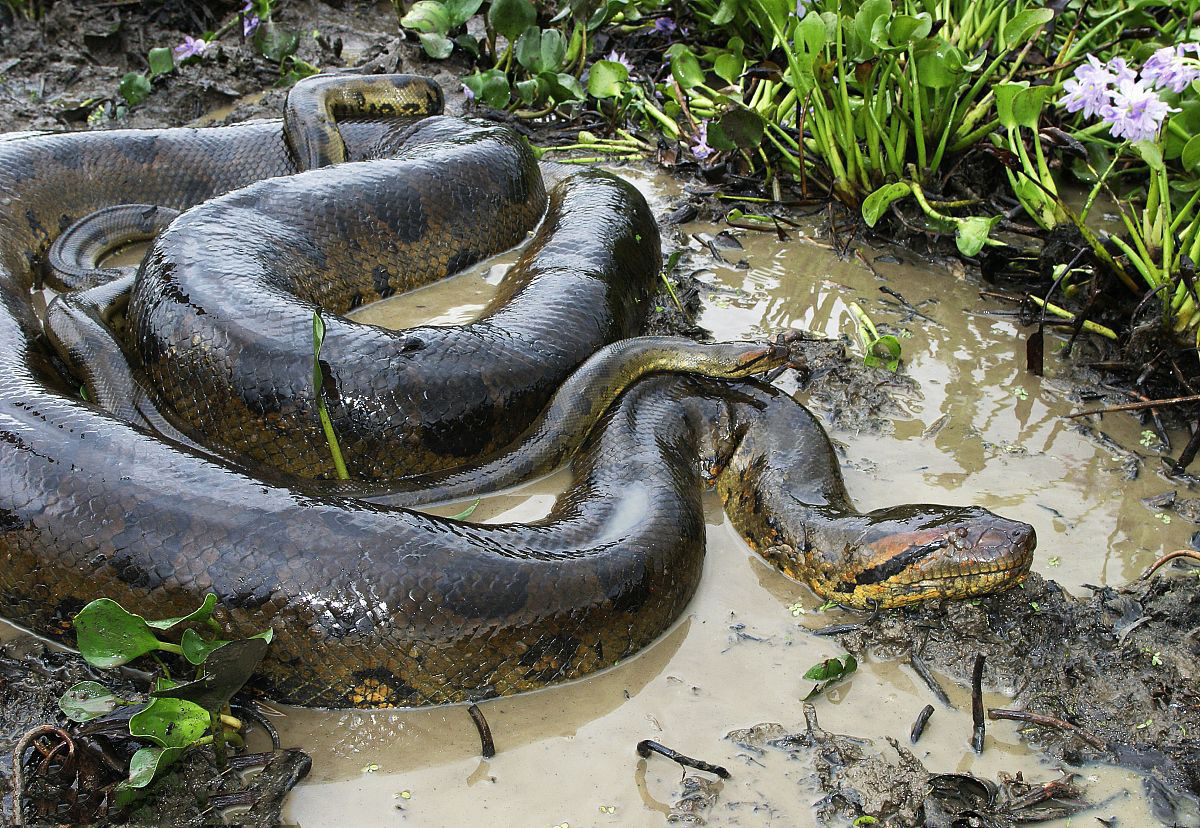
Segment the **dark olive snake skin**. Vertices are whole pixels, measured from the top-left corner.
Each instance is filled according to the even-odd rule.
[[[272,626],[276,637],[255,681],[279,701],[328,706],[418,705],[490,698],[588,674],[626,658],[658,637],[686,606],[700,575],[704,547],[700,466],[715,477],[734,522],[754,547],[785,571],[850,606],[895,605],[937,596],[959,597],[1005,588],[1025,577],[1034,541],[1031,528],[978,509],[918,506],[861,514],[850,506],[829,440],[809,413],[775,388],[739,378],[784,362],[786,346],[749,343],[706,345],[653,337],[603,344],[636,329],[645,287],[591,287],[576,297],[593,329],[564,331],[562,322],[521,323],[522,298],[571,305],[555,291],[583,259],[591,272],[636,271],[645,257],[657,273],[657,233],[634,212],[616,217],[610,197],[639,202],[612,177],[587,172],[554,197],[521,279],[500,293],[486,321],[529,336],[528,354],[576,348],[555,380],[533,379],[526,397],[508,396],[511,368],[461,350],[444,330],[360,333],[334,316],[355,302],[407,287],[401,237],[419,246],[427,237],[388,217],[388,192],[403,201],[410,179],[377,171],[506,137],[420,140],[446,124],[345,120],[349,116],[433,114],[441,104],[435,86],[418,78],[317,78],[297,85],[284,120],[220,128],[21,135],[0,141],[0,614],[48,635],[66,634],[72,614],[93,597],[108,596],[150,617],[181,614],[215,591],[240,633]],[[457,459],[483,460],[469,485],[484,488],[509,475],[509,465],[539,469],[573,453],[574,482],[546,518],[528,524],[478,525],[339,496],[339,484],[281,478],[199,453],[83,401],[55,358],[30,299],[46,250],[59,234],[96,210],[133,202],[186,212],[160,235],[129,297],[126,346],[138,380],[196,430],[233,412],[246,418],[224,439],[236,453],[273,461],[286,473],[315,473],[318,455],[287,449],[291,437],[325,448],[303,420],[312,385],[300,385],[288,343],[311,355],[311,343],[264,310],[249,317],[206,282],[205,257],[226,277],[244,275],[279,298],[282,317],[328,308],[331,339],[390,348],[421,393],[436,394],[435,376],[473,358],[453,393],[483,394],[485,416],[456,412],[444,423],[404,397],[409,384],[350,375],[355,353],[339,344],[329,355],[334,404],[360,477],[385,476],[395,468],[417,468],[458,492]],[[188,399],[182,365],[218,378],[216,353],[237,365],[242,347],[279,355],[279,383],[300,396],[247,394],[265,369],[246,365],[227,374],[238,402]],[[421,281],[485,254],[466,210],[446,213],[425,227],[447,245]],[[64,357],[73,370],[103,348],[105,300],[79,306],[96,327]],[[404,417],[417,422],[394,453],[414,456],[390,466],[370,429]],[[516,189],[486,179],[474,183],[501,203],[515,194],[538,201],[537,186],[517,163]],[[372,401],[357,398],[381,388],[399,399],[398,413],[372,422]],[[218,234],[220,224],[238,209],[257,221],[252,233]],[[340,157],[339,128],[348,161],[387,154],[388,160],[312,170]],[[348,271],[375,255],[387,274],[373,279]],[[423,352],[443,356],[428,375],[403,358]],[[577,209],[614,233],[578,233]],[[505,461],[504,439],[476,432],[499,424],[517,442]],[[424,172],[454,190],[460,166]],[[668,367],[699,371],[715,379],[646,373]],[[328,187],[362,203],[356,208],[321,197]],[[241,327],[250,331],[238,346],[220,337]],[[496,227],[493,247],[521,234]],[[302,213],[288,212],[295,197],[309,198]],[[272,423],[256,433],[250,414]],[[112,405],[132,386],[109,390]]]

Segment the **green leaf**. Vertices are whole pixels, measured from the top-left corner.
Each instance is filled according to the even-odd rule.
[[[1193,172],[1200,171],[1200,135],[1193,135],[1184,146],[1180,157],[1181,163],[1184,169]]]
[[[210,618],[217,604],[217,596],[212,593],[207,593],[200,607],[187,615],[153,621],[144,622],[151,628],[163,631],[167,631],[180,624],[192,622],[202,622]]]
[[[837,658],[827,659],[814,665],[807,670],[803,677],[808,680],[825,681],[842,677],[857,669],[857,661],[853,655],[846,655],[844,661]]]
[[[860,61],[868,59],[875,53],[873,46],[883,40],[882,35],[892,12],[891,0],[866,0],[860,6],[854,17],[852,27],[856,42],[855,58]]]
[[[502,71],[493,68],[482,72],[478,71],[473,75],[463,77],[462,81],[474,94],[477,101],[495,109],[500,109],[508,105],[511,94],[508,79]]]
[[[993,227],[999,222],[1001,216],[994,216],[990,217],[970,217],[956,220],[956,244],[961,254],[968,257],[977,255],[985,244]]]
[[[864,357],[864,364],[869,367],[884,367],[892,371],[898,371],[902,349],[899,341],[894,335],[886,334],[879,337],[870,343],[867,353]]]
[[[148,62],[151,77],[168,73],[175,68],[173,52],[170,48],[164,47],[158,47],[150,50],[148,54]]]
[[[924,41],[921,47],[916,50],[916,65],[918,82],[923,86],[933,89],[943,89],[955,86],[965,74],[963,68],[964,54],[956,47],[940,39]]]
[[[103,669],[122,665],[142,655],[158,649],[160,643],[142,617],[128,612],[116,602],[106,598],[92,601],[76,615],[73,622],[77,632],[77,644],[81,654],[89,664]]]
[[[476,498],[469,506],[459,513],[451,516],[451,519],[456,520],[464,520],[471,516],[480,504],[481,502],[481,498]]]
[[[444,5],[449,17],[449,29],[453,30],[461,26],[474,16],[482,5],[483,0],[446,0]]]
[[[532,78],[516,82],[514,86],[522,103],[527,106],[531,106],[536,102],[540,100],[542,96],[541,84],[537,78]]]
[[[715,26],[723,26],[731,22],[738,13],[740,4],[739,0],[722,0],[713,15],[709,18],[709,22]]]
[[[743,149],[753,149],[761,143],[765,127],[765,121],[759,113],[749,108],[736,107],[723,114],[716,123],[721,131],[734,146]]]
[[[533,3],[528,0],[493,0],[487,14],[488,21],[494,30],[513,42],[528,28],[536,23],[536,11]]]
[[[598,99],[613,98],[619,96],[622,92],[628,79],[628,70],[623,64],[613,61],[602,60],[594,62],[589,71],[587,91],[589,95]]]
[[[518,62],[533,74],[539,74],[543,72],[555,72],[561,67],[566,50],[566,42],[561,33],[553,29],[541,31],[535,26],[530,26],[517,41],[514,50],[514,54]]]
[[[126,808],[144,794],[144,789],[167,768],[177,760],[185,748],[171,747],[149,747],[140,749],[131,757],[128,778],[114,786],[115,795],[113,805],[118,810]]]
[[[253,43],[262,55],[270,60],[281,63],[285,58],[294,54],[299,46],[299,34],[284,29],[274,24],[273,20],[267,19],[258,27],[253,36]]]
[[[715,57],[713,68],[714,73],[731,85],[736,85],[740,78],[745,67],[745,60],[741,55],[728,52],[723,52]]]
[[[185,699],[207,710],[219,709],[237,693],[253,673],[265,654],[272,637],[272,632],[268,630],[248,639],[231,641],[212,651],[201,666],[201,677],[193,681],[153,691],[151,695],[156,698]]]
[[[814,65],[820,59],[829,40],[826,24],[823,18],[815,12],[809,12],[795,29],[793,40],[795,47],[795,54],[800,77],[793,81],[799,84],[799,92],[806,94],[816,86]]]
[[[1036,131],[1046,100],[1053,94],[1055,87],[1047,85],[1031,86],[1027,81],[998,83],[993,87],[996,98],[997,115],[1002,125],[1007,128],[1025,127]]]
[[[94,681],[84,681],[75,684],[66,691],[59,700],[59,707],[67,718],[76,722],[85,722],[111,712],[123,703],[110,689]]]
[[[207,733],[210,723],[210,714],[206,709],[192,702],[179,698],[158,698],[154,699],[147,707],[131,717],[129,721],[129,732],[133,736],[151,741],[162,747],[187,747]]]
[[[1152,171],[1161,171],[1165,169],[1162,153],[1157,143],[1150,141],[1140,141],[1132,143],[1132,147]]]
[[[867,224],[873,227],[891,203],[910,194],[912,189],[906,182],[895,182],[883,186],[871,193],[864,201],[862,207],[862,215]]]
[[[1038,29],[1053,19],[1054,11],[1048,8],[1036,8],[1023,11],[1010,19],[1003,29],[1001,39],[1001,45],[1004,50],[1011,50],[1022,45],[1031,38]]]
[[[888,43],[895,48],[906,48],[911,42],[923,40],[927,37],[932,29],[932,17],[927,13],[923,12],[915,16],[903,14],[896,15],[888,25],[887,34]]]
[[[143,74],[130,71],[123,76],[118,88],[119,92],[129,106],[135,106],[144,100],[150,94],[151,88],[150,80]]]
[[[434,33],[445,35],[451,30],[451,14],[445,5],[437,0],[418,0],[400,20],[400,24],[405,28],[421,33]]]
[[[418,37],[424,51],[431,59],[440,60],[448,58],[452,54],[454,43],[441,33],[419,33]]]
[[[666,52],[670,62],[672,74],[682,89],[690,89],[704,82],[704,73],[700,66],[698,59],[689,47],[682,43],[674,43]]]
[[[578,79],[573,74],[563,73],[554,73],[546,72],[539,75],[539,79],[545,84],[551,98],[557,103],[579,102],[586,99],[586,94]]]

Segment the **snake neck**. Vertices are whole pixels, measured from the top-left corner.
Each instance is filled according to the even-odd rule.
[[[900,506],[865,512],[855,509],[846,491],[833,445],[815,417],[783,392],[761,383],[742,383],[726,402],[726,436],[719,461],[718,489],[733,523],[756,551],[787,575],[810,585],[822,597],[853,608],[901,606],[932,598],[961,598],[1002,590],[1022,581],[1028,571],[1036,538],[1031,526],[998,516],[982,508],[933,505]]]

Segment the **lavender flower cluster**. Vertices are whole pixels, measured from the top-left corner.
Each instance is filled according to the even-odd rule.
[[[1113,58],[1105,64],[1090,54],[1086,63],[1076,69],[1073,77],[1064,82],[1064,96],[1057,102],[1071,113],[1082,111],[1087,118],[1098,117],[1108,124],[1112,135],[1132,142],[1155,139],[1167,115],[1178,110],[1169,106],[1155,90],[1167,89],[1179,95],[1200,75],[1200,61],[1187,55],[1200,53],[1200,42],[1158,49],[1137,72],[1122,58]]]

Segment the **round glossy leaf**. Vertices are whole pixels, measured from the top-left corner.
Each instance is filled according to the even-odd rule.
[[[493,0],[488,12],[488,21],[497,32],[514,42],[524,31],[536,22],[536,10],[530,0]]]
[[[435,0],[418,0],[400,20],[402,26],[417,32],[446,34],[451,28],[451,16],[445,5]]]
[[[423,49],[431,59],[440,60],[448,58],[453,50],[454,43],[442,33],[434,32],[417,34]]]
[[[698,59],[691,49],[681,43],[677,43],[668,49],[667,54],[670,60],[672,75],[682,89],[690,89],[704,82],[704,74],[700,66]]]
[[[957,221],[956,244],[961,254],[968,257],[977,255],[983,247],[989,236],[991,229],[1000,221],[1000,215],[991,217],[968,217]]]
[[[141,73],[131,72],[125,74],[120,82],[118,90],[129,106],[134,106],[143,101],[150,94],[151,86],[147,77]]]
[[[113,804],[116,809],[123,809],[142,796],[146,787],[167,768],[177,760],[185,748],[148,747],[139,749],[130,760],[128,779],[117,784],[114,788],[115,795]]]
[[[483,0],[446,0],[444,5],[449,18],[449,28],[452,30],[462,25],[474,15],[482,5]]]
[[[737,85],[745,66],[744,58],[739,54],[724,52],[715,57],[713,69],[714,73],[728,84]]]
[[[1039,28],[1053,19],[1054,11],[1048,8],[1038,8],[1026,10],[1012,17],[1004,27],[1001,39],[1003,48],[1009,50],[1019,47],[1029,40]]]
[[[504,73],[497,69],[490,69],[463,78],[464,85],[473,92],[476,100],[490,107],[498,109],[502,108],[508,104],[510,97],[510,89],[508,81]]]
[[[151,76],[154,76],[167,73],[173,70],[175,65],[173,53],[171,49],[166,47],[158,47],[150,50],[148,54],[148,63]]]
[[[210,723],[209,712],[193,702],[178,698],[156,698],[147,707],[130,718],[129,729],[131,735],[151,741],[162,747],[187,747],[206,733]]]
[[[65,716],[72,721],[85,722],[97,717],[105,715],[116,709],[123,702],[110,689],[94,681],[83,681],[75,684],[63,694],[58,703]]]
[[[586,95],[578,79],[573,75],[566,73],[548,73],[542,73],[539,77],[546,85],[551,99],[558,103],[580,102],[586,99]]]
[[[524,106],[531,106],[541,98],[540,85],[537,77],[516,82],[514,85],[519,98]]]
[[[86,661],[96,667],[109,668],[122,665],[142,655],[158,649],[159,642],[143,618],[127,611],[116,602],[109,599],[97,599],[86,605],[74,619],[77,636],[77,646]]]
[[[628,71],[623,64],[613,61],[602,60],[593,63],[589,71],[587,92],[590,96],[600,99],[617,97],[623,90],[628,79]]]
[[[762,141],[765,125],[764,118],[752,109],[738,107],[730,110],[722,115],[718,122],[721,130],[730,141],[737,147],[743,149],[752,149],[758,146]]]
[[[927,37],[932,29],[932,18],[925,12],[915,16],[901,14],[894,17],[889,23],[887,33],[888,43],[894,48],[906,47],[913,41],[922,40]]]
[[[221,708],[239,690],[251,676],[265,654],[271,639],[271,630],[250,638],[227,642],[209,652],[203,663],[200,678],[193,681],[155,690],[150,694],[156,698],[185,699],[206,710]]]
[[[733,20],[736,16],[739,10],[740,0],[721,0],[720,4],[709,20],[710,24],[716,26],[724,26]]]
[[[868,225],[873,227],[891,203],[910,194],[911,190],[910,186],[904,182],[896,182],[882,186],[867,196],[862,205],[862,214]]]
[[[938,40],[927,40],[916,55],[917,73],[918,82],[927,88],[938,89],[948,88],[957,84],[963,75],[963,53],[956,47],[944,41]]]
[[[1180,157],[1181,163],[1185,169],[1193,172],[1200,171],[1200,135],[1193,135],[1184,146]]]

